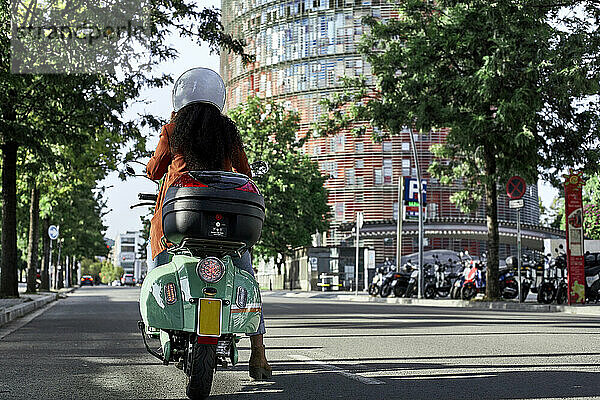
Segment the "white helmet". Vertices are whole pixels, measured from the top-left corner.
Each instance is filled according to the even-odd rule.
[[[222,112],[225,101],[225,85],[219,74],[211,69],[199,67],[188,70],[183,73],[176,81],[173,88],[172,95],[173,107],[175,112],[192,103],[207,103],[215,105]]]

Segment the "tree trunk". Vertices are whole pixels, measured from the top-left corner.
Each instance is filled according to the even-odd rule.
[[[2,146],[2,159],[3,163],[2,174],[2,236],[1,240],[2,252],[0,284],[0,297],[18,297],[17,264],[17,241],[16,218],[17,205],[16,204],[16,167],[18,144],[12,141],[7,141]]]
[[[72,264],[72,286],[78,285],[79,283],[79,277],[78,270],[77,265],[78,267],[78,261],[76,257],[73,257]]]
[[[42,226],[42,251],[41,280],[40,290],[45,291],[49,291],[50,287],[49,277],[50,255],[50,239],[47,233],[48,229],[50,225],[49,218],[47,217],[43,219]]]
[[[30,208],[29,219],[30,217],[29,232],[29,239],[27,255],[27,292],[32,293],[36,293],[37,287],[38,250],[39,230],[38,228],[39,224],[39,202],[40,192],[34,179],[32,182]]]
[[[486,206],[486,212],[488,233],[487,246],[487,264],[486,287],[486,296],[488,300],[494,300],[500,298],[500,293],[498,281],[499,257],[498,259],[499,239],[497,205],[498,199],[496,177],[497,168],[495,155],[492,148],[488,147],[484,149],[486,179],[485,184]]]

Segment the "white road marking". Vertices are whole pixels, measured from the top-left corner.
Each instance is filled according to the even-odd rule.
[[[53,301],[35,311],[15,320],[12,321],[0,328],[0,340],[17,330],[24,326],[59,302],[57,301]]]
[[[381,385],[385,384],[384,382],[373,378],[368,378],[345,370],[336,366],[317,360],[311,358],[303,355],[291,354],[289,357],[296,360],[305,362],[309,364],[317,365],[324,368],[332,371],[348,378],[359,382],[364,384],[371,385]]]

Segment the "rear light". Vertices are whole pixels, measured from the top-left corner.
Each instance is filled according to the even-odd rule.
[[[215,283],[219,281],[224,275],[225,271],[225,265],[219,258],[215,257],[208,257],[198,262],[196,270],[199,277],[203,280],[208,283]]]
[[[208,187],[208,186],[198,181],[188,174],[185,174],[181,176],[170,186],[175,187]]]
[[[200,344],[209,344],[214,345],[218,343],[218,337],[214,337],[198,336],[197,343]]]
[[[240,187],[236,188],[236,190],[239,190],[253,193],[260,194],[258,190],[258,189],[253,182],[249,180],[247,183]]]

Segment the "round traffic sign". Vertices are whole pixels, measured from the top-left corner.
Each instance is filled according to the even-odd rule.
[[[508,181],[506,187],[506,192],[509,198],[513,200],[521,199],[525,193],[526,189],[526,183],[524,179],[518,176],[512,176]]]
[[[58,238],[59,234],[59,229],[57,226],[51,225],[48,229],[48,235],[52,241]]]

